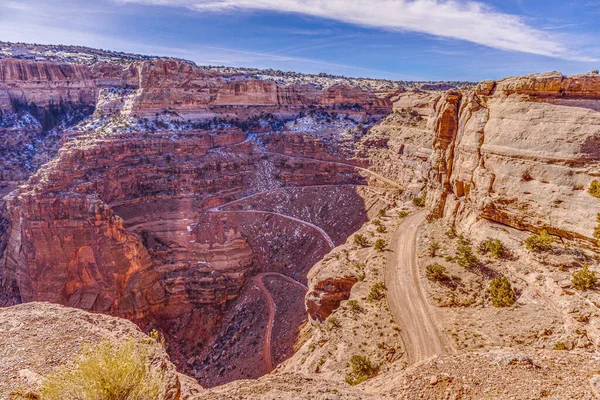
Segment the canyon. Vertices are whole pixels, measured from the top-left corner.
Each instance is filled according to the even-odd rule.
[[[572,285],[571,276],[585,265],[598,272],[597,228],[600,202],[590,189],[599,175],[600,77],[594,73],[567,77],[555,72],[449,88],[446,84],[404,85],[385,81],[295,76],[296,84],[264,72],[203,68],[182,60],[108,54],[96,62],[65,61],[0,58],[0,179],[0,320],[12,321],[9,329],[0,328],[0,342],[12,347],[9,335],[25,346],[39,347],[39,337],[59,340],[41,327],[73,319],[73,353],[88,336],[98,340],[128,332],[141,342],[145,333],[158,332],[165,342],[156,355],[169,375],[164,398],[218,399],[317,398],[377,399],[408,398],[594,398],[599,395],[596,352],[600,343],[599,295],[595,288],[583,292]],[[21,354],[0,375],[10,377],[2,390],[47,373],[65,359],[39,364]],[[489,287],[500,276],[509,281],[516,304],[506,308],[493,307]],[[529,250],[524,243],[544,231],[554,239],[546,254]],[[353,369],[353,356],[365,357],[377,372],[364,377]],[[482,245],[487,238],[500,240],[506,253],[496,260]],[[473,245],[478,260],[465,268],[460,256]],[[431,279],[430,265],[442,266],[446,275],[437,281]]]
[[[35,301],[45,301],[131,319],[146,331],[157,329],[165,335],[170,355],[179,367],[209,387],[240,378],[255,378],[272,369],[272,364],[290,356],[298,328],[305,318],[302,290],[279,291],[289,278],[299,285],[307,285],[306,275],[314,264],[396,196],[397,184],[367,169],[361,160],[347,161],[338,154],[354,151],[345,133],[362,122],[368,125],[390,113],[392,92],[380,98],[359,88],[334,86],[322,90],[311,87],[280,87],[273,83],[209,73],[179,61],[144,61],[126,66],[96,64],[91,66],[12,60],[0,60],[5,115],[18,119],[20,114],[65,103],[65,119],[72,110],[95,109],[88,122],[64,128],[55,126],[54,158],[42,165],[26,182],[6,196],[4,254],[2,265],[2,297],[4,305]],[[279,315],[287,324],[254,329],[267,309],[256,286],[278,296]],[[21,138],[45,136],[39,124],[26,125],[18,142],[19,123],[5,129],[5,136],[14,136],[14,147],[23,146]],[[5,164],[7,189],[27,173],[26,165],[16,170]],[[279,339],[273,357],[262,346],[273,337]],[[49,153],[45,146],[38,146],[35,151]],[[270,279],[255,281],[256,276]]]

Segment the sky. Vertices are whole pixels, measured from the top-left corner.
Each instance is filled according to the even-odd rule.
[[[600,67],[600,0],[238,0],[0,0],[0,41],[51,44],[68,44],[145,54],[185,58],[202,65],[220,65],[267,68],[308,73],[321,73],[400,80],[462,80],[475,81],[547,71],[560,71],[566,74],[584,73]]]

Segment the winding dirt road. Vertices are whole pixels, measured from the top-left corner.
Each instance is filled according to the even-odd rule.
[[[287,276],[279,273],[268,272],[266,273],[262,273],[253,277],[252,280],[256,286],[260,289],[264,296],[268,307],[268,320],[265,335],[265,340],[263,346],[263,355],[265,366],[265,373],[269,373],[273,371],[272,352],[272,335],[275,319],[276,307],[275,302],[271,294],[264,284],[263,278],[271,276],[283,279],[290,283],[299,287],[308,292],[308,288],[304,285]]]
[[[361,171],[371,175],[380,180],[384,182],[390,186],[397,188],[401,188],[401,185],[396,182],[368,169],[353,164],[336,161],[319,159],[301,156],[297,156],[276,152],[264,151],[260,154],[267,154],[276,155],[296,159],[308,161],[314,161],[349,167],[354,168]]]
[[[454,350],[448,340],[435,323],[435,311],[428,303],[420,281],[416,253],[416,241],[418,228],[425,219],[425,212],[421,212],[407,218],[395,233],[390,246],[392,253],[388,258],[388,264],[385,277],[387,290],[387,296],[389,307],[395,321],[401,326],[406,348],[410,363],[416,363],[438,354],[454,353]]]
[[[321,228],[309,222],[301,220],[300,219],[283,214],[279,213],[265,211],[245,210],[240,210],[222,211],[215,208],[206,210],[206,212],[214,213],[233,214],[237,213],[254,214],[263,214],[270,215],[279,216],[310,227],[319,232],[326,241],[331,248],[335,248],[335,244],[329,235]]]
[[[368,185],[350,184],[331,184],[329,185],[316,185],[294,186],[285,186],[279,187],[256,193],[231,201],[220,206],[214,207],[211,210],[223,211],[223,208],[242,202],[249,199],[268,194],[280,191],[312,188],[353,187],[357,188],[360,187],[368,188]]]

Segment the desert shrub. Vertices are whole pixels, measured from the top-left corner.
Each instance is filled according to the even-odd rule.
[[[385,249],[387,245],[386,241],[380,238],[381,239],[377,239],[374,245],[374,250],[378,251],[379,252],[383,252]]]
[[[581,323],[585,323],[589,322],[590,316],[589,314],[585,315],[580,315],[577,317],[577,321]]]
[[[366,237],[362,234],[355,234],[354,237],[354,243],[356,247],[368,247],[369,245],[369,243]]]
[[[358,262],[354,262],[355,272],[356,270],[356,276],[359,281],[363,281],[365,278],[365,270],[366,264]]]
[[[370,302],[377,301],[381,300],[385,298],[385,292],[386,288],[384,283],[382,282],[378,282],[372,285],[369,293],[367,299]]]
[[[448,238],[450,239],[454,239],[457,237],[457,233],[456,228],[455,226],[451,226],[445,233]]]
[[[593,180],[588,190],[588,193],[594,197],[599,198],[600,198],[600,182],[596,180]]]
[[[474,255],[470,246],[463,245],[459,247],[456,255],[455,260],[460,266],[467,268],[472,268],[476,266],[479,262],[478,258]]]
[[[379,371],[379,366],[372,363],[368,357],[360,355],[353,355],[350,359],[350,365],[352,369],[352,372],[348,374],[345,378],[346,383],[353,385],[357,385],[375,376]]]
[[[506,277],[500,277],[492,280],[488,289],[488,293],[494,307],[509,307],[513,305],[515,301],[515,296],[514,292],[510,283]]]
[[[543,252],[547,252],[551,250],[554,239],[546,230],[542,230],[539,235],[532,235],[528,237],[525,241],[526,248],[530,251],[538,253]]]
[[[448,279],[448,277],[446,274],[447,271],[445,267],[441,265],[436,263],[437,264],[432,264],[427,266],[426,269],[426,277],[428,280],[435,281],[442,281]]]
[[[320,373],[322,367],[326,361],[325,357],[324,356],[320,358],[316,365],[315,370],[316,373]]]
[[[386,216],[386,211],[384,209],[380,209],[378,213],[378,218],[382,218]]]
[[[132,338],[118,343],[105,340],[96,347],[86,347],[82,352],[73,366],[69,367],[63,366],[55,373],[46,377],[40,391],[42,400],[111,400],[115,399],[124,400],[148,400],[159,399],[164,386],[165,378],[164,372],[149,366],[148,362],[149,350],[148,345],[137,345]]]
[[[326,324],[326,328],[328,331],[333,330],[336,328],[342,327],[341,326],[341,324],[337,318],[333,316],[331,316],[327,319]]]
[[[457,239],[460,246],[466,246],[471,244],[471,240],[461,233],[461,234],[458,235]]]
[[[559,351],[564,351],[568,350],[566,345],[562,342],[557,342],[554,347],[553,349]]]
[[[406,218],[409,214],[408,212],[403,210],[404,211],[399,211],[398,213],[398,217],[401,219]]]
[[[421,196],[413,198],[412,201],[414,206],[422,208],[423,207],[425,207],[426,203],[427,192],[428,191],[424,190],[421,195]]]
[[[585,264],[582,269],[572,274],[572,279],[571,279],[573,286],[577,289],[582,291],[589,290],[594,288],[596,284],[598,279],[595,272],[589,270],[588,264]]]
[[[487,254],[489,253],[491,257],[496,259],[500,259],[504,258],[505,254],[505,249],[503,244],[500,240],[496,239],[487,239],[479,244],[478,250],[482,254]]]
[[[355,314],[361,311],[362,309],[358,301],[356,300],[349,300],[347,303],[348,308],[351,312]]]
[[[437,254],[437,250],[438,252],[441,248],[440,242],[433,240],[429,245],[428,249],[430,257],[435,257]]]
[[[376,230],[377,230],[378,233],[383,233],[387,232],[387,228],[385,226],[381,225],[379,226],[378,226]]]
[[[598,224],[595,228],[594,232],[594,236],[595,238],[600,240],[600,213],[598,214],[597,215],[597,220]]]
[[[382,225],[381,224],[381,221],[379,219],[375,219],[371,221],[372,224],[378,226]]]

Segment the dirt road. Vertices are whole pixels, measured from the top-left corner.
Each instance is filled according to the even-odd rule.
[[[331,249],[335,248],[335,244],[329,235],[321,228],[316,225],[306,221],[280,213],[263,211],[247,210],[242,210],[220,211],[214,208],[205,211],[205,212],[227,214],[236,214],[234,213],[243,214],[261,214],[277,216],[290,220],[295,222],[309,227],[319,232],[325,240]]]
[[[401,188],[400,184],[392,180],[387,178],[382,175],[368,169],[352,164],[339,161],[327,160],[300,156],[296,156],[282,153],[265,151],[261,154],[268,154],[281,156],[289,158],[314,162],[316,161],[319,162],[326,163],[343,166],[350,167],[371,175],[385,183],[390,186],[397,188]]]
[[[425,213],[421,212],[407,218],[394,235],[390,247],[391,253],[388,257],[388,265],[386,271],[386,277],[387,297],[390,310],[397,324],[401,327],[410,363],[416,363],[437,354],[448,353],[453,353],[454,351],[448,340],[435,323],[435,311],[428,303],[423,289],[420,282],[416,253],[416,241],[418,228],[425,218]]]
[[[282,274],[271,272],[259,274],[251,279],[261,291],[265,297],[268,309],[268,317],[267,326],[265,334],[265,340],[263,346],[263,355],[265,366],[265,373],[269,373],[273,371],[272,356],[272,334],[275,318],[276,306],[273,298],[271,294],[264,284],[263,279],[268,276],[272,276],[280,278],[301,288],[306,291],[309,289],[306,286]]]

